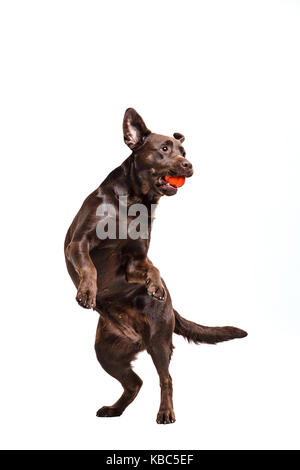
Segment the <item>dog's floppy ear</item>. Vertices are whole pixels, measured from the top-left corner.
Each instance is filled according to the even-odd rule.
[[[178,140],[182,143],[183,143],[185,139],[184,135],[183,135],[180,133],[175,132],[173,135],[173,137],[177,140]]]
[[[143,120],[139,114],[132,108],[128,108],[125,113],[123,123],[123,127],[124,141],[132,150],[142,144],[142,143],[146,136],[150,134],[151,132],[146,126]]]

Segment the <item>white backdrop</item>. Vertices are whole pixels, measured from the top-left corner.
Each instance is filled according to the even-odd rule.
[[[1,448],[15,449],[222,449],[299,448],[299,340],[300,194],[299,183],[300,67],[300,3],[295,1],[156,1],[148,2],[132,1],[10,1],[1,1],[0,21],[1,51],[1,228]],[[75,301],[75,290],[64,266],[63,243],[66,230],[85,197],[98,186],[107,174],[130,154],[121,136],[123,113],[128,106],[135,107],[152,130],[169,135],[176,131],[185,133],[187,157],[193,162],[195,173],[175,197],[163,199],[157,212],[150,254],[168,284],[175,308],[185,317],[206,325],[234,325],[248,330],[248,338],[212,346],[188,345],[181,337],[174,337],[175,349],[171,365],[177,423],[166,427],[154,423],[159,403],[159,381],[149,356],[142,352],[134,367],[145,383],[139,395],[120,419],[96,419],[95,414],[99,406],[112,404],[121,392],[121,386],[101,369],[92,350],[98,314],[80,308]]]

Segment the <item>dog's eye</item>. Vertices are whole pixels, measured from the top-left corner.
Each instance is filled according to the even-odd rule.
[[[168,147],[167,146],[163,146],[162,149],[165,153],[168,149]]]

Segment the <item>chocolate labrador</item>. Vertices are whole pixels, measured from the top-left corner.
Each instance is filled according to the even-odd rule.
[[[65,241],[65,256],[68,271],[77,289],[76,299],[80,306],[89,309],[94,308],[100,315],[97,329],[95,348],[98,360],[106,372],[119,381],[125,390],[115,404],[99,408],[97,417],[118,417],[137,396],[143,381],[130,367],[138,352],[145,350],[150,354],[160,379],[161,401],[156,423],[166,424],[175,422],[172,397],[172,380],[168,370],[173,347],[172,342],[173,332],[195,343],[216,343],[246,336],[246,331],[233,327],[206,327],[184,319],[173,307],[169,292],[158,270],[147,257],[155,208],[161,197],[175,195],[185,178],[191,177],[193,173],[192,165],[186,158],[183,146],[184,136],[177,132],[171,137],[153,133],[148,129],[140,115],[130,107],[125,113],[123,124],[124,141],[133,152],[120,166],[113,170],[96,190],[87,197],[68,230]]]

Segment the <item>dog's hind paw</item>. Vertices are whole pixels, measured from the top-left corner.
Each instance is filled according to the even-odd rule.
[[[121,415],[123,413],[119,410],[111,406],[104,406],[98,410],[96,414],[97,417],[116,417]]]
[[[176,421],[174,412],[171,408],[171,410],[159,411],[157,417],[156,422],[159,424],[170,424],[175,422]]]

